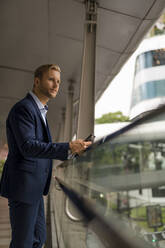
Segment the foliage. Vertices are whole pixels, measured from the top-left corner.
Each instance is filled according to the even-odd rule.
[[[165,33],[165,31],[160,29],[156,26],[154,26],[154,35],[157,36],[155,35],[160,35]]]
[[[149,32],[149,36],[153,37],[151,36],[153,36],[165,34],[165,14],[164,12],[156,23],[151,29]]]
[[[118,112],[109,113],[102,115],[103,116],[95,120],[95,123],[98,124],[108,123],[121,122],[129,121],[129,117],[128,116],[124,116],[121,111],[116,111]]]
[[[146,212],[146,207],[145,207],[141,206],[143,207],[133,208],[131,211],[131,215],[130,217],[134,219],[135,218],[137,218],[137,222],[139,226],[149,232],[154,232],[154,228],[152,228],[148,227]],[[164,207],[162,207],[162,218],[164,224],[165,222],[165,214]],[[164,230],[164,226],[160,227],[159,228],[158,226],[157,231],[162,231]],[[139,217],[139,221],[138,219]],[[143,219],[145,220],[142,220]]]

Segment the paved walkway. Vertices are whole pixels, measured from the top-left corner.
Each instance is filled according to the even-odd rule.
[[[0,248],[7,248],[9,247],[11,232],[9,219],[8,206],[8,200],[4,198],[0,197]]]

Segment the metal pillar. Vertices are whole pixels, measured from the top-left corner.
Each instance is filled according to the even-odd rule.
[[[65,118],[65,108],[62,108],[61,118],[61,122],[60,131],[59,140],[60,142],[64,141],[64,132]]]
[[[78,120],[78,125],[77,138],[83,138],[83,139],[89,135],[94,133],[94,121],[95,99],[95,68],[96,46],[96,29],[97,7],[97,3],[93,0],[89,0],[87,1],[86,2],[86,19],[84,31],[84,47],[83,51],[82,72],[81,78],[80,95],[79,111]]]
[[[73,113],[73,98],[74,92],[73,81],[70,81],[69,83],[67,99],[66,108],[65,123],[64,134],[64,138],[66,142],[72,140],[72,129]]]

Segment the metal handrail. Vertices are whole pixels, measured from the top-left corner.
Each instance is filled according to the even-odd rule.
[[[109,141],[111,141],[116,138],[120,135],[125,133],[133,128],[137,127],[138,125],[143,124],[146,120],[146,122],[150,120],[165,112],[165,104],[162,105],[158,107],[158,108],[144,114],[131,122],[127,125],[112,133],[108,135],[101,138],[88,147],[84,152],[84,154],[89,151],[96,148],[97,146]],[[59,165],[59,167],[63,166],[64,164],[65,168],[67,166],[67,162],[65,160],[65,162]],[[75,157],[74,155],[72,159],[79,159],[79,156]],[[81,156],[80,157],[81,159]]]
[[[69,199],[70,198],[66,197],[65,202],[65,213],[68,218],[72,221],[77,222],[81,222],[85,219],[82,218],[78,218],[76,217],[70,212],[69,207]],[[62,190],[57,180],[56,179],[55,177],[55,183],[54,181],[55,187],[55,189],[59,191],[63,191]]]
[[[65,206],[65,212],[67,216],[71,221],[77,222],[81,222],[85,219],[81,217],[82,218],[78,218],[76,217],[70,212],[69,207],[69,199],[66,195]]]
[[[139,125],[144,123],[146,120],[146,122],[150,120],[152,119],[150,118],[154,118],[161,114],[165,112],[165,104],[164,104],[153,110],[148,113],[148,112],[139,117],[131,122],[127,125],[112,133],[102,138],[101,138],[95,142],[90,146],[89,146],[85,152],[95,148],[95,147],[104,143],[112,140],[116,138],[120,135],[125,133],[133,128],[134,128]]]

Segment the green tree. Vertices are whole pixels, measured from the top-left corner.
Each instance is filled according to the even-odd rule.
[[[124,116],[121,111],[116,111],[118,112],[109,113],[102,115],[103,116],[95,120],[95,123],[98,124],[108,123],[121,122],[129,121],[129,117],[128,116]]]

